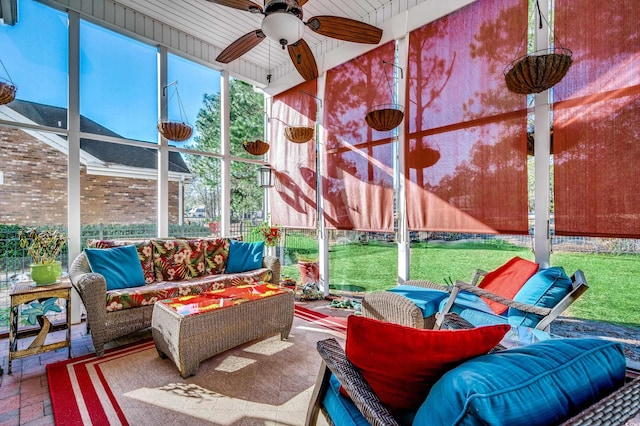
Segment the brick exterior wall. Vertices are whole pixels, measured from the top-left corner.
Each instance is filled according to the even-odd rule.
[[[26,225],[67,225],[67,156],[21,130],[0,126],[0,170],[3,174],[4,183],[0,187],[0,223]],[[81,170],[81,219],[83,224],[115,223],[128,224],[155,223],[157,219],[156,197],[157,189],[157,181],[122,177],[87,175],[84,166]],[[169,215],[170,223],[178,223],[178,205],[179,187],[177,182],[169,182]]]

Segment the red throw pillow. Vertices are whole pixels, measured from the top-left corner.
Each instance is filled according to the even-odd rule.
[[[431,388],[442,375],[469,358],[487,353],[499,343],[511,326],[504,324],[458,330],[426,330],[397,325],[363,317],[351,315],[348,319],[347,328],[346,351],[347,358],[358,368],[372,389],[389,409],[396,413],[406,410],[415,411],[426,398]]]
[[[487,273],[478,286],[480,288],[508,299],[513,299],[529,278],[535,274],[539,268],[538,264],[516,256],[503,265],[492,271]],[[483,299],[496,314],[500,315],[507,311],[508,307],[498,302],[483,298]]]

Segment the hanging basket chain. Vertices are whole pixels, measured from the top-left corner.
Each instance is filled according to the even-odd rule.
[[[175,90],[171,94],[162,110],[163,115],[167,112],[173,98],[176,97],[179,109],[180,119],[183,123],[190,124],[187,117],[186,110],[185,110],[179,93],[178,86],[178,81],[176,80],[163,87],[163,96],[167,96],[167,93],[171,85],[175,85]]]
[[[7,80],[11,83],[11,85],[15,86],[15,84],[11,78],[9,73],[4,64],[2,60],[0,58],[0,66],[1,64],[4,71],[7,76]]]
[[[544,21],[547,25],[547,27],[551,29],[553,36],[553,40],[555,46],[556,39],[561,49],[564,49],[564,47],[555,33],[555,28],[552,27],[549,23],[545,15],[542,14],[541,9],[539,4],[539,0],[536,0],[536,8],[538,12],[539,20],[539,29],[543,29],[542,21]]]

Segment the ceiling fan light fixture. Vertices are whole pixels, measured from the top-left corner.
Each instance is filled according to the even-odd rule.
[[[305,28],[304,22],[296,16],[290,13],[282,11],[284,12],[275,12],[265,16],[262,22],[262,32],[270,39],[275,41],[285,48],[285,46],[293,44],[300,40],[304,34]]]

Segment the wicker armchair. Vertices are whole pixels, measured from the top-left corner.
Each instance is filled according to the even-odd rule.
[[[306,425],[315,425],[320,411],[324,408],[322,402],[327,391],[329,379],[332,373],[337,377],[341,385],[348,393],[356,407],[369,423],[375,426],[395,426],[400,424],[381,402],[357,369],[347,358],[343,349],[334,338],[317,342],[317,349],[322,359],[319,375],[313,392],[307,414]],[[640,412],[640,376],[593,405],[566,421],[562,426],[577,425],[605,425],[609,426],[622,425]]]
[[[413,302],[409,299],[399,294],[387,291],[368,292],[364,297],[362,301],[362,315],[366,317],[379,320],[420,329],[433,329],[435,322],[435,317],[424,318],[422,310]],[[445,286],[425,280],[412,280],[404,282],[407,285],[450,292],[452,287]]]

